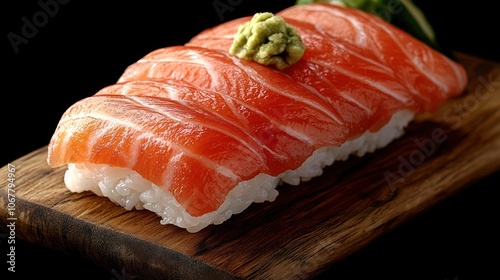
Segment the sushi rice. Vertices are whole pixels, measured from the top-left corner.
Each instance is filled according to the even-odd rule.
[[[317,149],[297,170],[289,170],[275,177],[265,174],[260,174],[252,179],[240,183],[232,190],[228,194],[224,202],[216,211],[197,217],[190,216],[167,190],[162,189],[143,178],[136,172],[127,168],[115,167],[101,164],[81,163],[69,164],[64,177],[65,184],[70,191],[75,192],[91,191],[97,195],[106,197],[128,210],[139,210],[146,209],[155,213],[161,218],[160,224],[173,224],[192,233],[197,232],[211,224],[221,224],[235,214],[240,213],[252,204],[268,201],[273,202],[279,194],[276,188],[284,183],[293,185],[297,185],[302,181],[307,181],[314,177],[322,175],[323,168],[330,165],[334,162],[346,160],[351,155],[360,156],[386,146],[392,141],[404,134],[404,130],[408,123],[413,119],[415,114],[406,110],[402,110],[394,114],[390,121],[377,132],[366,132],[362,135],[338,147],[330,146]]]

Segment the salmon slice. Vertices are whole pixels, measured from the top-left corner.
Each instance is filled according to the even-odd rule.
[[[150,96],[129,96],[113,94],[126,88],[134,89],[126,84],[118,84],[104,88],[94,96],[82,100],[73,105],[62,117],[53,137],[49,150],[48,163],[54,167],[69,163],[86,162],[124,167],[134,170],[153,183],[173,193],[176,199],[194,216],[213,211],[222,203],[226,195],[238,182],[249,179],[267,171],[262,148],[241,129],[208,111],[192,106],[185,102]]]
[[[314,17],[314,24],[331,39],[352,46],[368,58],[392,69],[394,75],[402,81],[414,94],[428,97],[429,100],[419,113],[427,111],[434,112],[441,104],[445,100],[453,96],[463,93],[467,82],[467,76],[463,66],[451,60],[400,29],[371,14],[365,13],[359,10],[325,3],[318,3],[314,5],[292,6],[276,14],[286,18],[291,18],[309,23]]]
[[[443,101],[464,91],[467,81],[467,76],[463,66],[451,60],[442,54],[430,48],[407,33],[375,16],[358,10],[325,3],[317,3],[310,5],[300,5],[292,6],[275,14],[283,17],[285,21],[296,28],[306,46],[306,52],[300,62],[302,66],[288,67],[283,72],[287,73],[294,72],[293,78],[306,80],[311,75],[304,75],[305,69],[309,68],[310,73],[320,73],[317,78],[329,81],[328,83],[322,83],[317,79],[317,90],[334,92],[336,87],[350,87],[360,82],[366,82],[397,98],[405,98],[405,107],[418,113],[435,112]],[[191,39],[186,45],[191,46],[198,46],[228,51],[240,25],[248,21],[250,16],[233,20],[206,30]],[[362,105],[373,110],[378,103]],[[345,82],[346,79],[360,79],[353,83]],[[344,93],[350,92],[349,88],[339,89]],[[310,79],[307,83],[314,85]],[[335,87],[326,84],[333,83]],[[413,100],[407,99],[411,95]]]

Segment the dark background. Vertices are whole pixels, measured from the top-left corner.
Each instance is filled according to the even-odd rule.
[[[204,29],[238,17],[264,11],[276,12],[288,6],[293,5],[295,1],[232,0],[194,1],[160,5],[151,1],[64,1],[60,0],[57,10],[45,18],[39,17],[38,27],[28,31],[29,38],[16,49],[9,40],[9,34],[21,35],[27,20],[33,23],[33,16],[43,10],[37,1],[8,1],[2,4],[2,61],[4,86],[2,97],[2,133],[1,166],[47,144],[63,111],[79,99],[93,94],[105,86],[115,83],[126,67],[154,49],[171,45],[181,45]],[[327,274],[340,279],[367,277],[391,279],[477,279],[484,275],[498,277],[499,230],[493,227],[498,221],[498,184],[500,176],[496,174],[477,183],[383,237],[330,269]],[[446,48],[500,62],[500,54],[498,12],[483,1],[470,2],[466,5],[460,5],[455,1],[415,1],[422,9],[435,29],[439,41]],[[95,267],[83,258],[40,248],[33,244],[19,243],[17,247],[17,276],[31,272],[54,279],[62,279],[84,276],[94,279],[121,279],[117,273]],[[216,1],[224,3],[238,3],[228,11],[217,13],[213,5]],[[5,239],[0,238],[1,260],[5,257]],[[0,276],[8,267],[2,260]],[[177,19],[178,14],[184,19]]]

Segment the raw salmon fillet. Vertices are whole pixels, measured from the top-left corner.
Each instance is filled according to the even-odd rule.
[[[296,29],[307,49],[300,61],[283,70],[279,70],[233,56],[228,51],[239,26],[252,17],[243,17],[203,31],[184,45],[167,47],[153,51],[128,67],[117,82],[74,104],[62,116],[49,145],[47,160],[50,166],[85,163],[118,167],[133,171],[162,190],[172,195],[176,202],[192,217],[200,217],[218,210],[236,185],[263,174],[276,177],[285,172],[299,168],[316,150],[326,147],[338,147],[367,133],[376,133],[390,121],[397,112],[406,111],[414,113],[435,112],[444,101],[465,91],[467,78],[463,66],[375,16],[357,10],[324,3],[293,6],[277,13]]]

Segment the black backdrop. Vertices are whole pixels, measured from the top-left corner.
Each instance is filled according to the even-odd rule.
[[[103,87],[114,83],[126,67],[150,51],[165,46],[182,44],[204,29],[238,17],[264,11],[274,12],[293,4],[295,1],[219,0],[181,2],[161,1],[167,4],[150,1],[112,1],[43,0],[39,1],[8,1],[2,5],[3,51],[2,76],[6,86],[2,89],[2,133],[1,166],[47,144],[61,115],[67,107],[82,98],[93,94]],[[410,222],[332,269],[342,279],[348,279],[345,274],[392,278],[411,278],[415,275],[425,275],[425,279],[466,279],[466,272],[476,274],[488,272],[498,275],[485,253],[490,252],[497,256],[499,247],[494,235],[500,236],[491,226],[499,211],[493,205],[499,192],[492,186],[500,179],[498,175],[486,180],[473,189],[467,190]],[[422,8],[433,25],[440,41],[446,47],[492,60],[500,61],[498,12],[488,6],[486,0],[459,6],[455,0],[436,1],[413,1]],[[112,272],[96,268],[77,257],[68,257],[27,244],[20,244],[18,267],[20,273],[27,272],[34,267],[41,269],[38,273],[59,279],[76,276],[60,271],[64,265],[84,275],[95,275],[96,280],[118,278]],[[0,239],[1,253],[3,257],[5,242]],[[2,261],[1,274],[6,265]],[[222,9],[215,9],[214,2]]]

